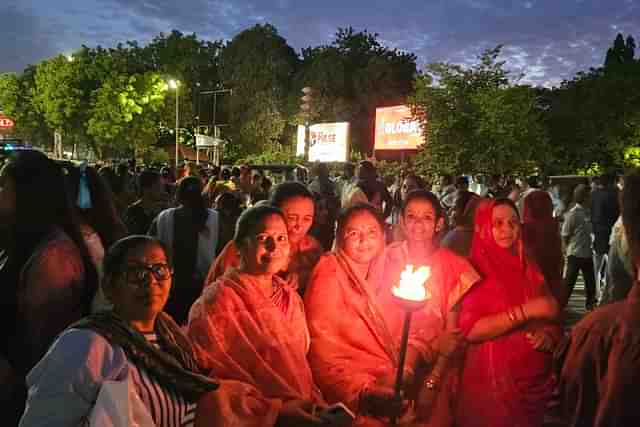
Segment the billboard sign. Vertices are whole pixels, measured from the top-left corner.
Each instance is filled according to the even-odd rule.
[[[317,124],[310,126],[310,134],[309,161],[332,162],[343,162],[347,161],[349,150],[349,122],[340,122],[338,123],[327,123]],[[305,127],[299,124],[297,132],[297,146],[296,153],[299,157],[304,155]]]
[[[399,106],[376,108],[375,150],[414,150],[424,142],[421,132],[419,121],[413,118],[409,107],[403,105]]]

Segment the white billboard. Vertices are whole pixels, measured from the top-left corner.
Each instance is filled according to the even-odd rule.
[[[332,162],[343,162],[347,161],[349,149],[349,122],[340,122],[338,123],[327,123],[317,124],[310,126],[309,139],[310,139],[309,156],[309,161]],[[299,124],[297,132],[297,148],[296,152],[298,156],[304,156],[305,127]]]

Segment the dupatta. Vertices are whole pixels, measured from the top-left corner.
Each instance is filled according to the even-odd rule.
[[[481,425],[524,427],[540,426],[553,383],[551,376],[551,355],[534,350],[525,335],[533,326],[527,325],[504,335],[469,347],[464,365],[457,416],[457,424],[462,427]],[[484,317],[503,312],[509,308],[522,304],[533,298],[544,295],[544,278],[536,265],[524,255],[522,238],[517,238],[513,250],[500,248],[494,240],[492,232],[492,215],[496,200],[486,200],[480,204],[476,213],[471,255],[471,261],[484,279],[470,291],[462,302],[460,317],[460,326],[464,334],[468,334],[476,322]]]

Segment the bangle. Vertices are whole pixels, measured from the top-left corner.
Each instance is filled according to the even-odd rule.
[[[516,323],[516,321],[515,312],[510,308],[509,307],[506,311],[507,316],[510,322],[512,323]]]
[[[524,304],[521,304],[519,307],[522,314],[523,321],[527,321],[527,317],[528,319],[525,309]]]
[[[440,377],[433,375],[432,375],[424,382],[425,388],[428,390],[435,390],[437,389],[439,385]]]

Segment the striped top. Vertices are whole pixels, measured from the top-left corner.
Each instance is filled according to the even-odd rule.
[[[132,363],[131,365],[137,370],[137,375],[134,374],[134,381],[137,385],[138,393],[142,401],[148,409],[157,427],[193,427],[195,423],[195,418],[196,404],[189,402],[182,397],[177,395],[172,391],[165,388],[148,375],[145,369],[139,367]],[[146,340],[155,347],[161,349],[159,342],[155,333],[144,334]]]

